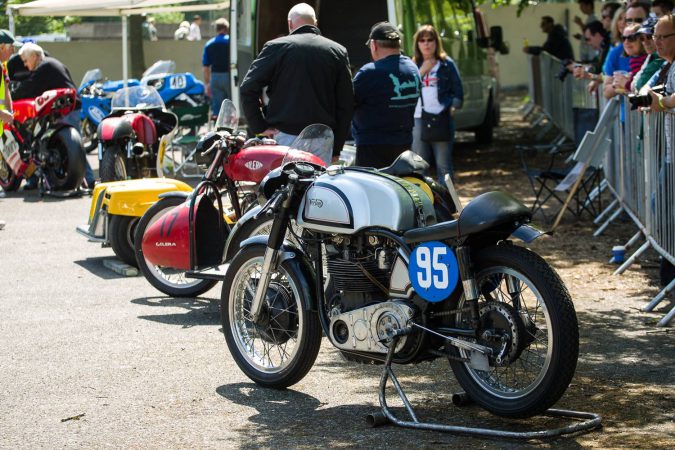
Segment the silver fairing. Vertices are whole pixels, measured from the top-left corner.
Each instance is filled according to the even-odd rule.
[[[327,233],[352,234],[366,227],[381,227],[397,231],[404,231],[418,226],[416,208],[409,192],[397,182],[381,175],[359,171],[346,170],[342,173],[321,175],[306,192],[296,220],[300,226]],[[433,207],[430,200],[419,187],[408,183],[422,202],[424,215],[427,225],[435,222]]]

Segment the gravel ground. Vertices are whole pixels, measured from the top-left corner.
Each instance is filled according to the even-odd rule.
[[[105,268],[101,262],[113,252],[87,241],[73,230],[86,219],[90,198],[41,200],[33,190],[0,197],[0,219],[8,222],[0,234],[0,317],[0,448],[239,448],[356,447],[383,448],[430,447],[515,448],[524,445],[510,440],[467,438],[440,433],[384,427],[370,430],[365,423],[365,415],[376,410],[379,368],[346,363],[325,340],[312,372],[290,390],[274,391],[258,388],[238,370],[227,350],[219,325],[219,285],[199,299],[174,299],[163,296],[140,277],[123,278]],[[538,447],[675,448],[675,382],[673,333],[655,326],[656,321],[672,304],[672,296],[652,314],[638,310],[658,291],[657,257],[651,253],[620,277],[611,275],[616,266],[607,263],[612,245],[623,243],[636,231],[629,221],[617,221],[604,235],[594,240],[591,220],[566,217],[557,232],[532,246],[559,271],[574,299],[580,323],[581,345],[576,378],[557,406],[602,413],[603,430],[529,445]],[[464,200],[493,188],[505,189],[530,202],[531,196],[513,145],[531,141],[533,132],[517,113],[518,95],[505,98],[502,125],[492,146],[478,149],[466,134],[460,134],[455,156],[459,191]],[[438,362],[396,369],[421,417],[453,424],[521,430],[563,424],[550,419],[515,421],[496,418],[473,406],[458,408],[450,405],[450,395],[459,389],[446,363]]]

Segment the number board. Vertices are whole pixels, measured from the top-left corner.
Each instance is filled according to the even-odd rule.
[[[183,89],[186,87],[187,83],[185,75],[175,75],[170,78],[170,88],[174,90],[178,90]]]
[[[412,253],[408,270],[411,283],[416,293],[422,298],[430,302],[440,302],[447,298],[456,288],[459,278],[459,271],[456,257],[451,248],[439,241],[431,241],[418,246]]]

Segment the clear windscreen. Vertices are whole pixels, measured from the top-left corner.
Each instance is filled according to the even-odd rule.
[[[103,80],[103,76],[102,72],[99,68],[95,68],[97,69],[88,70],[85,74],[80,84],[80,88],[84,86],[91,83]]]
[[[165,105],[161,97],[155,88],[148,86],[135,86],[126,88],[119,90],[113,95],[111,106],[113,111],[118,110],[134,109],[135,110],[163,109]]]
[[[166,74],[170,74],[175,72],[175,62],[171,60],[159,60],[152,65],[143,73],[142,77],[144,78],[153,75]]]
[[[231,133],[237,129],[238,125],[238,118],[239,120],[237,109],[233,102],[228,99],[226,99],[222,102],[219,114],[217,118],[215,126],[217,131],[227,131]]]
[[[310,153],[317,155],[331,154],[334,142],[334,135],[332,129],[326,125],[322,124],[313,124],[304,128],[294,141],[291,143],[282,163],[282,166],[290,162],[306,160],[302,152]]]

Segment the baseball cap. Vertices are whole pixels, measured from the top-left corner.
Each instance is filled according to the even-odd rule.
[[[0,44],[11,44],[19,48],[22,44],[14,38],[14,36],[9,31],[4,29],[0,29]]]
[[[371,29],[368,40],[366,44],[371,40],[388,41],[396,41],[400,40],[401,36],[399,30],[392,24],[388,22],[379,22],[374,25]]]
[[[642,23],[640,27],[637,31],[638,34],[642,34],[653,35],[654,29],[656,24],[658,20],[656,17],[649,17],[643,22]]]

